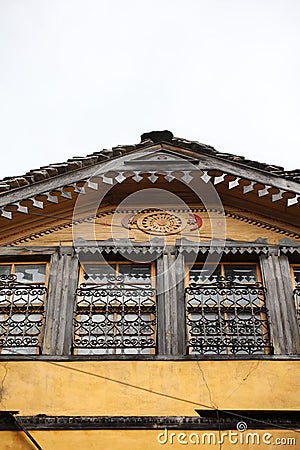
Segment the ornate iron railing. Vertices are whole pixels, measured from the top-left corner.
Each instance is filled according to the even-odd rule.
[[[294,295],[296,310],[298,322],[300,328],[300,284],[298,284],[294,290]]]
[[[13,275],[0,275],[0,347],[3,353],[6,352],[28,353],[25,349],[34,348],[41,350],[41,335],[45,317],[45,304],[47,292],[47,288],[43,285],[34,283],[28,284],[17,282],[17,276]]]
[[[100,284],[81,284],[76,291],[76,308],[74,318],[74,332],[73,347],[76,352],[81,353],[87,352],[92,354],[111,353],[150,353],[156,346],[156,291],[149,285],[140,286],[124,283],[124,276],[107,276],[105,282]]]
[[[188,332],[188,352],[199,354],[245,354],[272,353],[272,348],[269,336],[268,313],[265,303],[265,289],[260,282],[246,284],[236,282],[230,277],[218,277],[216,281],[210,283],[192,284],[185,289],[187,326]]]

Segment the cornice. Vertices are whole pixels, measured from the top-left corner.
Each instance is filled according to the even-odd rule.
[[[159,149],[153,145],[150,149],[139,150],[133,153],[122,155],[110,160],[86,167],[52,178],[14,189],[0,195],[0,215],[6,219],[11,220],[16,212],[27,214],[29,209],[34,208],[43,209],[47,203],[59,203],[61,198],[72,200],[76,199],[79,195],[84,195],[90,190],[108,190],[115,185],[121,184],[129,178],[138,183],[147,178],[153,185],[161,175],[168,183],[175,179],[189,186],[192,183],[203,184],[222,185],[228,192],[240,187],[242,198],[251,192],[256,196],[257,205],[261,198],[268,198],[271,203],[278,202],[285,207],[293,207],[298,204],[300,197],[300,184],[281,177],[275,174],[247,167],[235,161],[219,160],[217,155],[208,155],[204,157],[196,154],[199,161],[196,165],[191,163],[183,157],[180,168],[172,166],[172,160],[162,161],[151,166],[151,160],[145,162],[138,168],[134,162],[139,156],[146,155],[151,156]],[[26,200],[26,205],[21,203]]]
[[[112,430],[161,430],[165,429],[180,430],[236,430],[239,422],[243,419],[246,423],[247,429],[281,429],[292,430],[300,428],[300,413],[297,411],[282,411],[278,410],[262,411],[241,411],[197,410],[199,416],[58,416],[50,416],[43,414],[39,414],[35,416],[22,416],[16,415],[17,411],[0,411],[0,431],[20,431],[14,418],[15,416],[19,424],[27,430]]]
[[[266,221],[257,218],[249,217],[241,212],[231,211],[225,209],[224,213],[226,217],[229,217],[258,227],[287,237],[292,237],[296,239],[300,239],[300,235],[279,225],[272,224]],[[74,223],[79,223],[90,222],[94,220],[94,217],[88,217],[72,222],[66,222],[42,229],[40,231],[27,234],[21,238],[15,239],[5,245],[12,246],[16,246],[22,244],[28,243],[34,240],[61,230],[71,228]],[[101,218],[116,214],[134,214],[140,211],[139,210],[127,209],[122,210],[114,210],[101,212],[96,215],[96,218]],[[173,212],[189,212],[198,213],[210,211],[209,209],[203,207],[197,208],[192,207],[188,210],[180,209],[167,209]],[[134,243],[138,246],[138,241]],[[8,240],[11,236],[7,236]],[[203,245],[201,241],[199,245]]]

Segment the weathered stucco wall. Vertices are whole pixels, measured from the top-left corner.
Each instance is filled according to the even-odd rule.
[[[245,360],[241,361],[100,361],[86,362],[20,361],[0,362],[1,410],[19,410],[21,415],[45,414],[50,415],[164,415],[168,416],[195,415],[195,408],[216,407],[223,409],[260,409],[297,410],[300,406],[300,361]]]
[[[210,450],[214,449],[231,450],[269,450],[274,447],[278,449],[287,448],[298,450],[300,446],[300,431],[276,430],[265,430],[261,431],[249,430],[243,433],[235,432],[230,436],[223,436],[217,432],[210,432],[210,436],[204,436],[205,432],[189,431],[183,430],[169,431],[166,435],[164,430],[96,430],[92,431],[32,431],[31,433],[44,450],[69,450],[73,449],[90,450],[167,450],[197,449]],[[34,450],[33,445],[23,433],[15,432],[1,432],[0,450]],[[219,441],[225,440],[220,447]]]
[[[196,416],[195,408],[204,409],[206,405],[223,409],[266,409],[299,410],[300,361],[268,361],[264,360],[238,361],[109,361],[77,362],[32,361],[4,362],[0,364],[1,410],[19,410],[21,415],[45,414],[50,415],[107,415],[116,416],[145,415]],[[35,430],[29,431],[44,450],[66,450],[70,449],[97,450],[142,450],[194,448],[209,450],[220,447],[218,441],[221,436],[218,431],[208,431],[215,436],[203,437],[205,431],[177,430],[79,430],[55,431]],[[249,449],[269,449],[271,445],[280,448],[300,448],[300,433],[292,430],[248,430],[243,433],[232,430],[237,434],[223,436],[222,450]],[[33,449],[33,445],[23,432],[0,431],[0,450]]]

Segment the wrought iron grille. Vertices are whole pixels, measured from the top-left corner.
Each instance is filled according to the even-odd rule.
[[[235,282],[233,277],[223,277],[219,276],[213,283],[192,284],[185,289],[188,336],[188,351],[197,354],[246,354],[271,353],[272,349],[269,337],[268,312],[265,303],[265,289],[260,282],[250,283],[243,283]]]
[[[124,275],[107,275],[101,284],[95,284],[91,285],[83,283],[76,291],[76,309],[74,319],[74,339],[73,344],[75,352],[83,354],[87,353],[91,354],[114,353],[150,353],[156,346],[156,290],[149,285],[137,286],[131,284],[126,284]]]
[[[294,292],[294,296],[296,311],[299,326],[300,328],[300,267],[298,266],[292,266],[292,271],[294,286],[295,287]]]
[[[294,295],[296,308],[297,316],[299,326],[300,328],[300,284],[298,284],[294,290]]]
[[[2,273],[0,276],[0,346],[3,353],[31,353],[41,349],[41,335],[45,317],[45,304],[47,292],[47,288],[40,284],[28,284],[17,282],[17,276],[13,274],[7,275]]]

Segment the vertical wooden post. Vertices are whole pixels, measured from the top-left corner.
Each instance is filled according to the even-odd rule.
[[[278,249],[270,249],[269,254],[260,256],[260,260],[261,268],[264,284],[267,289],[266,300],[266,305],[269,311],[271,337],[275,354],[286,354],[288,355],[300,353],[300,344],[299,327],[297,322],[296,311],[294,303],[292,282],[290,272],[289,262],[287,256],[278,254]]]
[[[164,355],[176,355],[185,353],[185,347],[186,335],[185,328],[184,287],[184,264],[182,255],[176,256],[176,248],[172,246],[167,246],[164,253],[157,261],[157,289],[158,293],[157,304],[157,313],[158,321],[157,325],[158,339],[158,353]]]
[[[170,327],[169,300],[169,296],[166,290],[167,281],[166,278],[166,273],[168,266],[168,254],[164,253],[158,257],[157,262],[157,330],[157,337],[158,355],[169,355],[171,352],[171,345],[170,341],[171,333]]]
[[[59,296],[59,280],[57,279],[58,269],[60,265],[60,256],[58,250],[51,255],[49,271],[48,292],[46,311],[46,315],[42,349],[42,353],[50,355],[55,354],[54,349],[54,345],[53,338],[57,332],[57,322],[55,319],[55,313],[57,297]]]
[[[76,291],[78,276],[78,261],[73,249],[68,250],[61,248],[51,256],[50,265],[49,287],[44,338],[43,349],[43,354],[56,355],[66,355],[70,354],[72,342],[72,319],[74,307],[75,289]]]
[[[176,274],[176,296],[177,316],[176,320],[177,326],[176,333],[177,337],[176,342],[176,347],[174,348],[175,354],[181,355],[185,355],[187,352],[187,327],[185,297],[185,261],[183,253],[178,253],[176,257],[176,262],[175,266]]]

